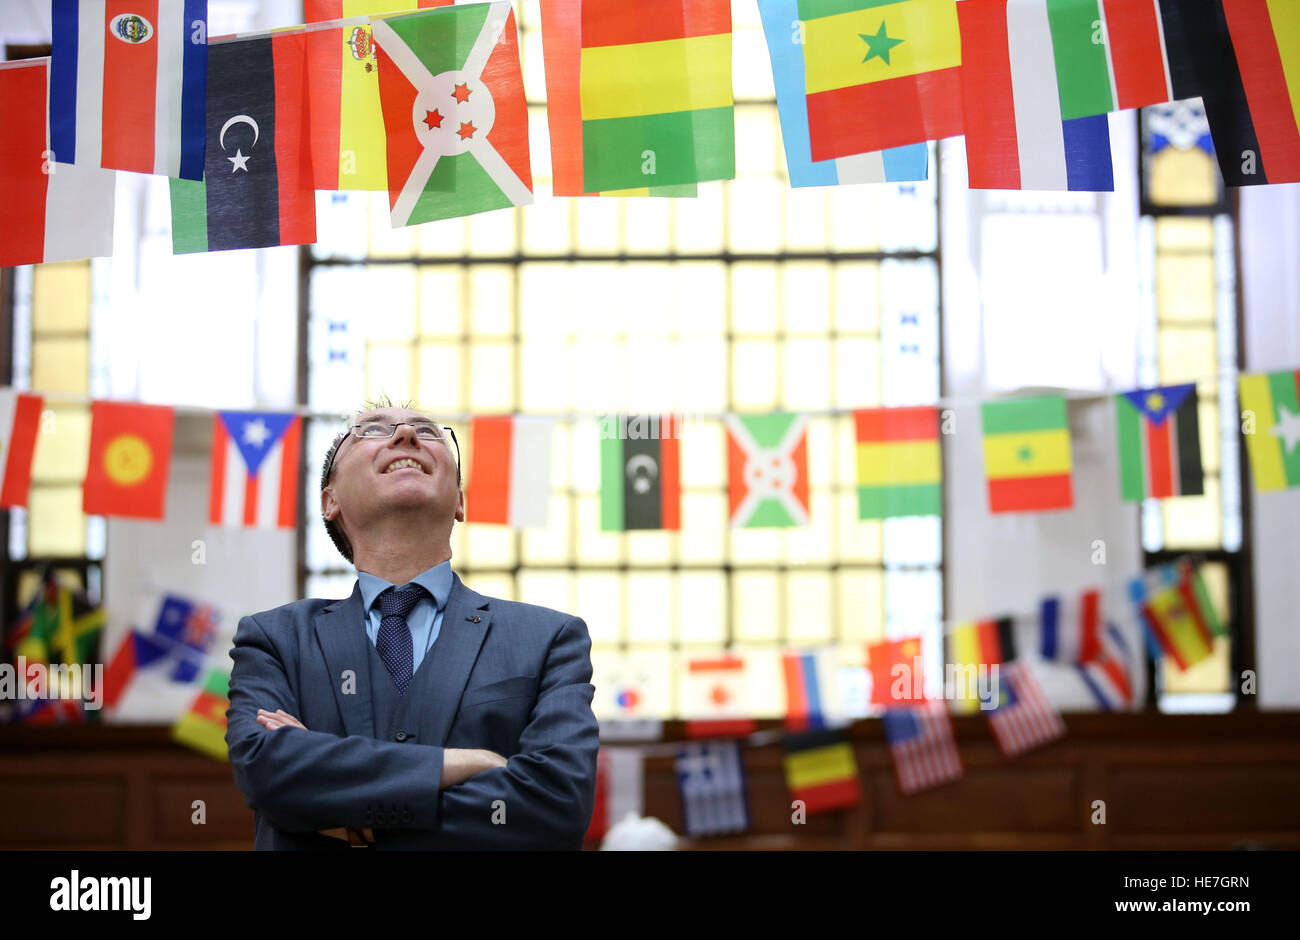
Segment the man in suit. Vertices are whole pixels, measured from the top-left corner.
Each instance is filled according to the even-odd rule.
[[[546,608],[487,597],[467,588],[450,569],[452,526],[465,520],[458,447],[453,455],[454,435],[420,412],[386,405],[359,413],[351,428],[333,440],[321,477],[321,513],[333,542],[358,571],[358,581],[347,600],[307,599],[242,618],[235,638],[226,741],[237,784],[256,813],[256,849],[314,849],[363,844],[382,849],[579,849],[593,812],[598,728],[593,714],[589,636],[584,620]]]

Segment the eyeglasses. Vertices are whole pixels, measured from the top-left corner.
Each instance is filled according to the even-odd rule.
[[[448,435],[455,450],[458,478],[460,474],[460,457],[458,441],[453,429],[448,426],[439,426],[428,423],[412,423],[408,422],[386,423],[371,421],[351,426],[350,430],[351,436],[361,439],[389,439],[394,436],[398,427],[407,426],[414,428],[417,438],[424,440],[435,440],[447,445]],[[330,479],[333,467],[338,451],[343,446],[341,442],[331,455],[325,476],[326,482]]]

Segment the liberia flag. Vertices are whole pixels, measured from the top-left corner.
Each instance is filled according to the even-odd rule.
[[[31,469],[44,398],[38,395],[20,393],[12,389],[0,389],[0,508],[26,506],[31,479]]]
[[[986,712],[990,727],[1004,756],[1012,757],[1061,737],[1065,734],[1066,729],[1059,712],[1048,698],[1028,665],[1021,661],[1002,664],[997,685],[997,699],[982,704],[992,707]]]
[[[495,416],[474,419],[471,425],[470,461],[471,473],[465,496],[467,521],[510,525],[515,528],[544,528],[547,524],[550,499],[551,461],[554,421],[548,418],[517,416]]]
[[[298,466],[301,449],[301,419],[293,414],[234,412],[218,412],[214,418],[210,481],[209,520],[212,525],[253,528],[293,528],[296,524]]]
[[[205,143],[205,90],[207,75],[207,0],[52,0],[52,70],[49,108],[52,144],[57,161],[193,180],[203,179]]]
[[[49,58],[0,63],[0,197],[5,207],[4,224],[0,226],[0,267],[108,256],[112,254],[113,242],[115,173],[92,165],[72,166],[54,164],[51,152],[48,119]]]
[[[883,726],[893,760],[900,789],[905,796],[961,778],[964,772],[956,746],[947,705],[942,699],[913,705],[888,708],[883,717]]]

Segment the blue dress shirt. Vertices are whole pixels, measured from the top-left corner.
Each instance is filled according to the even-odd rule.
[[[413,661],[412,671],[418,670],[422,660],[433,645],[440,631],[444,609],[453,583],[452,572],[449,559],[426,570],[411,580],[425,588],[429,593],[417,602],[406,618],[412,637]],[[368,614],[366,631],[370,642],[376,644],[382,613],[375,601],[383,591],[395,585],[367,572],[357,571],[363,603]]]

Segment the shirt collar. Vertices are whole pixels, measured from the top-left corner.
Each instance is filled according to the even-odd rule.
[[[426,570],[412,579],[412,583],[417,583],[424,587],[433,598],[437,610],[443,609],[448,600],[453,581],[450,559]],[[358,570],[358,580],[365,609],[369,611],[377,598],[387,588],[396,586],[381,578],[366,572]]]

